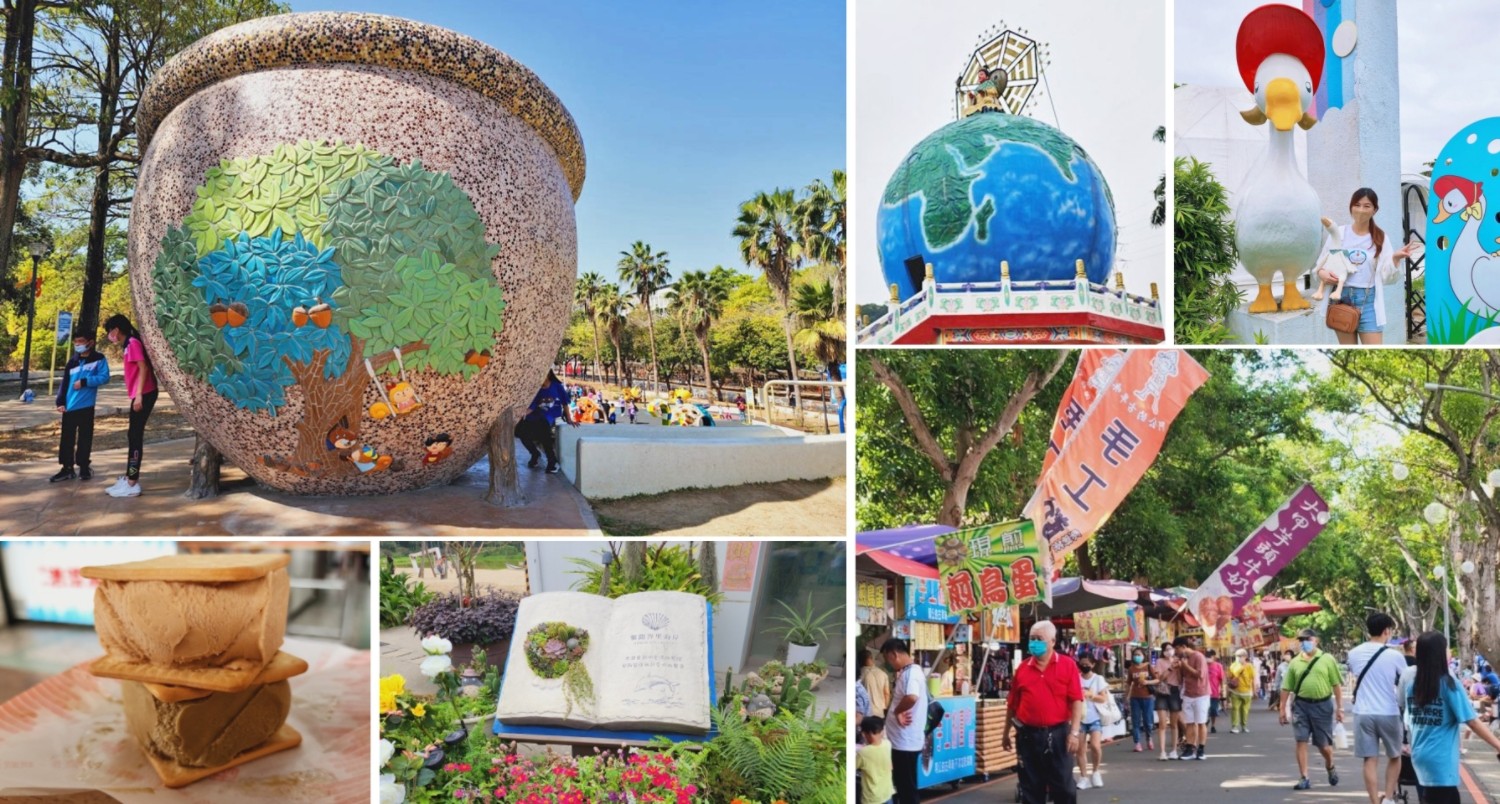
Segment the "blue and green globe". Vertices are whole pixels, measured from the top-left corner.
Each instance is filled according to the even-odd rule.
[[[1075,260],[1083,259],[1090,281],[1105,283],[1113,265],[1117,236],[1113,198],[1101,171],[1077,143],[1057,129],[1030,118],[985,111],[944,126],[915,145],[886,185],[877,217],[877,232],[883,274],[905,300],[919,290],[925,264],[931,263],[938,283],[971,283],[999,281],[1001,260],[1009,262],[1011,281],[1071,281],[1076,275]]]

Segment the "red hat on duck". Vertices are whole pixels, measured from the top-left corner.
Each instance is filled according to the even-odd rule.
[[[1298,59],[1310,72],[1314,92],[1319,88],[1323,71],[1326,47],[1323,35],[1314,20],[1300,9],[1285,4],[1269,4],[1257,8],[1248,14],[1239,27],[1236,44],[1237,65],[1246,88],[1253,93],[1256,72],[1262,62],[1272,54],[1283,53]]]

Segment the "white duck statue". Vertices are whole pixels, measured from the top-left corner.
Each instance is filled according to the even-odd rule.
[[[1449,280],[1456,298],[1473,313],[1487,317],[1500,310],[1500,252],[1489,252],[1480,241],[1479,229],[1485,220],[1486,201],[1481,183],[1451,174],[1437,178],[1432,190],[1439,199],[1439,208],[1431,222],[1435,224],[1442,223],[1456,213],[1464,223],[1461,231],[1453,240],[1449,260]]]
[[[1297,278],[1314,266],[1320,256],[1323,233],[1318,196],[1296,164],[1293,127],[1310,128],[1317,122],[1310,108],[1323,72],[1324,38],[1312,18],[1293,6],[1274,4],[1255,9],[1242,21],[1237,38],[1237,60],[1242,79],[1255,98],[1255,107],[1241,114],[1251,125],[1271,124],[1268,149],[1247,177],[1235,210],[1236,239],[1241,262],[1258,283],[1259,292],[1248,308],[1250,313],[1271,313],[1279,309],[1270,286],[1277,271],[1283,275],[1281,311],[1311,308],[1296,287]]]

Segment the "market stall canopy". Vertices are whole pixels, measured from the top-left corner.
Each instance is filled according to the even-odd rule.
[[[889,529],[861,532],[856,535],[856,555],[879,551],[921,563],[934,568],[937,563],[934,537],[958,530],[946,525],[932,524],[928,525],[913,525]]]
[[[1261,610],[1268,620],[1281,620],[1298,615],[1315,613],[1322,610],[1321,604],[1281,598],[1268,594],[1261,599]],[[1171,610],[1160,619],[1171,619],[1172,615],[1171,611],[1179,611],[1191,594],[1191,590],[1187,590],[1189,595],[1175,598],[1169,602]],[[1192,612],[1181,611],[1180,616],[1188,624],[1195,627],[1201,624]]]
[[[856,536],[857,569],[868,569],[870,563],[901,576],[928,579],[939,578],[933,537],[957,530],[949,526],[933,524],[929,525],[914,525],[897,528],[862,532]]]
[[[1132,583],[1116,580],[1086,580],[1079,577],[1061,578],[1052,584],[1052,594],[1053,604],[1050,608],[1042,604],[1037,604],[1037,612],[1052,616],[1069,616],[1077,612],[1099,609],[1125,602],[1136,602],[1141,590]]]
[[[877,566],[900,576],[927,579],[939,579],[939,574],[937,568],[881,550],[863,551],[857,544],[856,571],[869,571],[873,568],[868,565],[872,563]]]

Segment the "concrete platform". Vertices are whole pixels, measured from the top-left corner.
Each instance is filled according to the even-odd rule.
[[[240,471],[226,464],[222,476],[222,495],[210,500],[189,500],[181,496],[188,486],[192,438],[146,445],[141,497],[113,499],[103,492],[125,468],[124,450],[95,453],[95,480],[48,483],[58,464],[51,460],[0,466],[0,537],[86,535],[175,537],[180,536],[392,536],[406,538],[425,536],[485,537],[502,536],[599,536],[599,530],[586,499],[562,477],[522,468],[519,485],[529,504],[506,510],[483,501],[488,485],[488,461],[483,459],[451,485],[380,497],[298,497],[260,487]]]
[[[846,434],[808,435],[768,425],[724,425],[709,427],[592,425],[561,428],[559,444],[563,475],[588,499],[611,499],[697,488],[712,488],[794,480],[816,480],[846,476]]]

